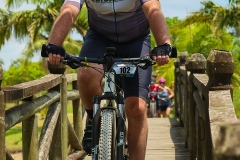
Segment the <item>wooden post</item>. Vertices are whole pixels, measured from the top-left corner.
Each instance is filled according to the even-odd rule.
[[[181,81],[180,66],[186,65],[185,64],[186,60],[188,57],[188,53],[186,52],[181,52],[179,58],[174,62],[175,68],[175,83],[174,88],[175,86],[174,90],[175,96],[174,95],[175,99],[175,113],[176,117],[180,119],[181,126],[183,126],[182,115],[182,107],[181,103],[182,105],[181,95],[182,97],[181,92],[181,85],[182,85]]]
[[[3,70],[1,64],[0,67],[0,156],[2,160],[6,160],[5,142],[5,110],[4,97],[4,93],[1,88],[1,84],[3,79]]]
[[[205,72],[206,68],[206,60],[204,56],[202,54],[196,53],[197,54],[193,54],[186,62],[186,70],[191,72],[190,73],[188,82],[188,94],[189,92],[188,99],[188,111],[189,119],[188,117],[189,127],[189,136],[188,145],[190,152],[190,159],[195,159],[197,155],[196,134],[195,114],[195,111],[196,105],[194,101],[193,94],[196,89],[196,88],[193,83],[193,74],[195,73],[199,73],[201,74]]]
[[[231,96],[232,98],[233,88],[231,84],[231,79],[234,72],[234,61],[232,55],[229,51],[221,50],[212,50],[209,55],[207,59],[207,73],[209,77],[209,81],[208,82],[207,87],[209,91],[222,90],[230,90]],[[206,112],[206,122],[210,122],[205,124],[205,138],[206,136],[205,143],[205,159],[210,159],[208,160],[214,159],[213,150],[212,138],[210,125],[214,125],[209,114],[210,113],[215,110],[214,107],[210,106],[209,100],[210,101],[211,99],[212,98],[210,96],[206,97],[207,106],[210,108],[207,108],[209,112]],[[222,106],[217,106],[220,107]]]
[[[220,125],[218,132],[219,133],[216,139],[216,143],[215,145],[216,147],[214,151],[215,158],[213,159],[218,160],[239,160],[240,158],[240,120],[236,120],[236,121],[231,122]]]
[[[65,65],[62,63],[61,63],[58,65],[49,63],[49,60],[48,63],[48,69],[51,74],[64,74],[64,73],[66,69],[66,65]]]
[[[231,79],[234,72],[234,61],[232,55],[229,51],[219,50],[212,50],[209,55],[207,61],[207,73],[209,77],[209,80],[207,85],[209,88],[209,90],[226,90],[230,89],[232,95],[233,89],[233,88],[231,84]]]
[[[49,152],[49,160],[58,160],[67,159],[67,155],[68,149],[67,150],[68,144],[68,134],[67,111],[67,81],[65,75],[63,75],[62,78],[62,83],[54,88],[52,89],[60,91],[61,93],[60,101],[61,107],[60,115],[58,119],[56,127],[54,131],[54,135],[51,146],[51,150]],[[66,67],[64,64],[55,65],[48,62],[48,68],[51,74],[64,74]]]
[[[67,159],[68,153],[67,155],[68,149],[68,126],[67,109],[67,80],[64,74],[62,77],[62,82],[60,86],[61,90],[60,88],[61,98],[60,96],[61,110],[60,114],[62,121],[62,152],[63,156],[62,154],[63,159]]]
[[[38,118],[35,114],[28,119],[22,122],[23,129],[22,130],[22,141],[23,155],[23,159],[26,160],[38,160]]]
[[[80,98],[72,101],[73,107],[73,119],[74,129],[78,138],[80,142],[80,145],[82,140],[83,134],[83,128],[82,113],[82,107],[80,102]],[[75,82],[74,80],[72,83],[73,87],[73,89],[78,89],[77,84],[76,80]]]
[[[175,77],[174,82],[174,96],[175,94],[174,98],[175,104],[174,103],[175,111],[175,118],[179,118],[179,106],[178,104],[180,100],[178,87],[179,85],[178,76],[179,78],[180,72],[179,73],[180,62],[178,58],[176,60],[175,58],[174,64],[175,68],[174,73]]]

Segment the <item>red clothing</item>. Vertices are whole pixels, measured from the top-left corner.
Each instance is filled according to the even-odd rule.
[[[153,84],[155,85],[150,85],[149,92],[158,92],[159,86],[158,84]]]
[[[155,98],[155,96],[156,96],[159,89],[159,85],[157,84],[153,84],[155,85],[150,85],[149,91],[151,99]]]

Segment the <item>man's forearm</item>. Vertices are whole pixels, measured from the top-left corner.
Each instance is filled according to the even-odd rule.
[[[48,41],[49,43],[53,43],[57,45],[62,45],[63,42],[72,27],[73,24],[76,19],[78,12],[77,8],[73,6],[66,5],[62,7],[60,14],[55,21],[51,30],[51,32]]]
[[[143,4],[143,9],[148,20],[156,42],[158,46],[159,45],[164,43],[168,43],[171,44],[170,39],[170,38],[167,26],[164,15],[163,14],[161,10],[160,2],[157,0],[152,0]]]

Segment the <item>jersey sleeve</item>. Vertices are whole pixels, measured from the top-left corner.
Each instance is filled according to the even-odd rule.
[[[85,1],[86,0],[65,0],[64,3],[65,4],[69,4],[74,6],[80,9],[81,9],[82,6]]]
[[[147,2],[151,0],[149,0],[140,0],[142,5],[143,3]],[[160,0],[156,0],[158,1]]]

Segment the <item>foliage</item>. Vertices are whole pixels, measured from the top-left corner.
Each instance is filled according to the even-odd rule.
[[[166,80],[166,86],[168,86],[172,88],[170,89],[174,89],[171,87],[173,87],[172,85],[174,81],[174,59],[171,59],[168,64],[167,64],[163,66],[154,65],[153,68],[154,75],[155,74],[157,74],[156,80],[158,83],[158,79],[162,77],[164,77]]]
[[[233,103],[235,108],[235,112],[237,117],[240,118],[240,100],[239,102],[240,97],[239,90],[240,92],[240,87],[234,87],[233,92]]]
[[[45,0],[27,0],[29,1],[21,0],[6,0],[6,6],[8,10],[4,10],[0,9],[0,50],[7,40],[9,40],[13,32],[15,38],[20,41],[26,39],[26,37],[29,37],[29,42],[26,43],[26,48],[23,54],[24,58],[27,59],[32,58],[34,53],[38,54],[41,49],[42,44],[46,43],[49,34],[54,21],[58,15],[62,4],[65,0],[51,0],[53,1]],[[78,32],[80,35],[84,36],[88,27],[87,14],[86,6],[82,6],[82,10],[73,26],[73,28],[70,32],[63,45],[69,53],[78,54],[82,44],[82,40],[73,40],[70,34],[74,31]],[[28,10],[15,12],[11,11],[11,7],[17,7],[24,3],[30,3],[36,5],[36,8],[33,10]]]
[[[19,60],[14,61],[10,67],[8,71],[4,72],[3,86],[11,86],[17,84],[34,80],[38,79],[44,76],[45,75],[39,62],[27,62],[22,59],[17,59]],[[26,65],[23,65],[23,63],[26,63]]]
[[[217,32],[223,29],[228,28],[232,29],[233,31],[232,33],[237,36],[239,36],[240,35],[239,14],[240,16],[239,1],[237,0],[229,0],[229,4],[227,8],[222,7],[215,4],[211,1],[206,1],[202,2],[203,7],[198,11],[194,12],[184,20],[182,25],[187,26],[185,25],[200,23],[211,24],[212,28],[213,26],[216,32]]]

